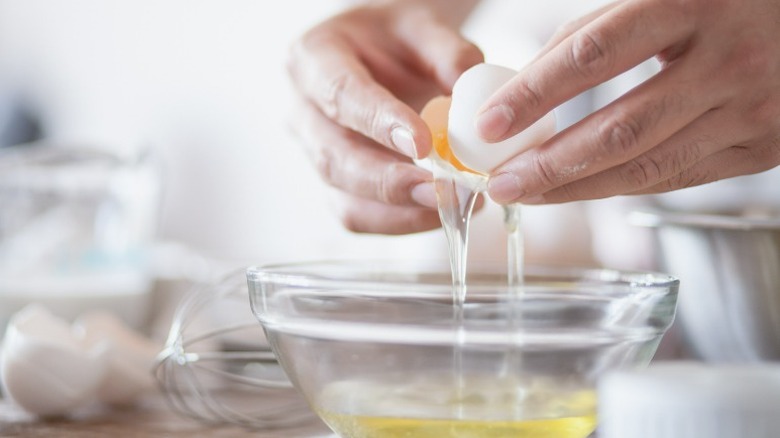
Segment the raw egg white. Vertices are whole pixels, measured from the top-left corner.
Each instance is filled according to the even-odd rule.
[[[512,137],[497,143],[489,143],[482,140],[477,134],[475,123],[477,113],[490,96],[518,73],[514,70],[496,65],[488,64],[477,64],[462,74],[455,83],[452,92],[452,98],[441,97],[435,98],[423,109],[421,115],[428,125],[433,135],[434,151],[441,160],[448,162],[458,171],[486,175],[517,154],[540,145],[555,134],[555,115],[550,112],[526,129]]]

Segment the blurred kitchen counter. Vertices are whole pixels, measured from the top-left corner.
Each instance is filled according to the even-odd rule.
[[[121,410],[95,406],[90,407],[78,412],[71,418],[43,421],[29,415],[5,399],[0,398],[0,437],[46,437],[69,438],[114,437],[197,437],[238,438],[248,437],[259,438],[318,438],[333,437],[326,427],[316,420],[293,428],[273,430],[249,430],[233,426],[208,426],[191,419],[180,416],[171,410],[162,395],[155,394],[142,399],[135,407]]]

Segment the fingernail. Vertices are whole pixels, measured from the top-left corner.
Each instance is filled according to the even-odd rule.
[[[438,207],[435,189],[433,183],[425,182],[414,186],[411,191],[411,198],[418,204],[425,207],[434,208]]]
[[[418,158],[417,153],[416,145],[411,131],[403,127],[395,127],[391,133],[391,140],[396,149],[400,152],[408,156],[416,159]]]
[[[476,120],[476,129],[479,136],[488,141],[495,141],[500,139],[507,133],[514,121],[514,111],[507,105],[502,104],[493,107],[479,114]]]
[[[506,204],[514,201],[523,196],[524,192],[521,187],[519,178],[515,174],[508,172],[501,173],[491,178],[488,183],[488,190],[489,194],[493,200],[501,204]]]

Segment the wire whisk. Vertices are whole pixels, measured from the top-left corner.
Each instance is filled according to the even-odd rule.
[[[176,311],[165,347],[158,356],[154,372],[160,387],[172,408],[180,414],[211,424],[232,424],[255,429],[288,427],[315,420],[315,416],[304,400],[295,390],[279,364],[266,339],[261,326],[251,313],[244,270],[238,270],[228,275],[216,284],[199,286],[182,301]]]

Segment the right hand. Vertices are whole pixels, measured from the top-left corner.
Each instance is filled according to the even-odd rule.
[[[483,59],[478,48],[461,37],[436,6],[449,13],[458,8],[445,1],[400,0],[353,8],[310,29],[292,46],[288,68],[291,77],[301,99],[293,118],[292,128],[305,145],[321,176],[326,182],[340,191],[340,216],[345,227],[353,231],[388,234],[403,234],[430,230],[440,226],[431,174],[413,163],[411,158],[427,156],[431,148],[431,134],[417,113],[429,99],[439,94],[450,94],[452,86],[462,72]]]

